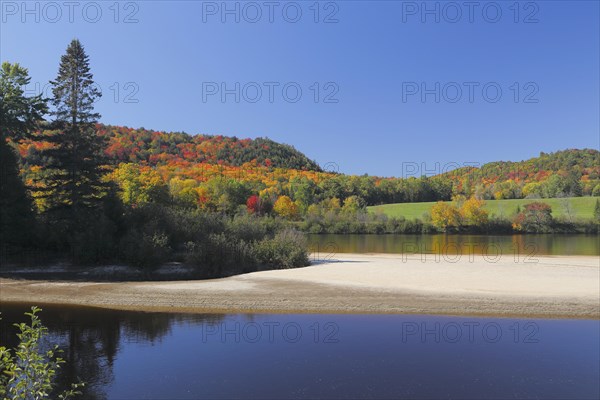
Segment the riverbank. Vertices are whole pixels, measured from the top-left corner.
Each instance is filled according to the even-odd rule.
[[[420,255],[364,254],[341,254],[331,260],[315,262],[312,266],[303,268],[257,272],[220,279],[196,281],[130,282],[81,282],[9,279],[0,278],[0,302],[25,302],[35,304],[69,304],[144,311],[288,313],[402,313],[560,318],[600,318],[600,267],[597,256],[540,256],[528,260],[505,257],[495,261],[481,256],[461,257],[457,260],[447,258],[438,260],[429,254],[424,263]]]

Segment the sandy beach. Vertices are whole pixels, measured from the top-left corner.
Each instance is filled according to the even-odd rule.
[[[510,256],[494,262],[481,256],[463,257],[458,260],[428,258],[424,263],[419,255],[363,254],[340,254],[335,260],[319,261],[306,268],[257,272],[220,279],[199,281],[132,282],[106,283],[0,279],[0,302],[17,302],[83,305],[119,309],[155,311],[208,312],[240,312],[263,313],[269,312],[336,313],[402,313],[566,318],[600,318],[600,262],[598,257],[586,256],[539,256],[532,260],[515,262]]]

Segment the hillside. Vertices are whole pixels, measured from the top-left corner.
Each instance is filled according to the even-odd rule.
[[[181,132],[164,132],[149,130],[142,128],[137,129],[126,127],[106,125],[98,125],[99,134],[107,136],[109,143],[106,153],[117,162],[131,162],[138,163],[142,162],[152,165],[160,165],[180,161],[190,161],[196,163],[223,164],[229,166],[241,166],[247,163],[269,167],[314,171],[321,171],[317,163],[311,160],[292,146],[278,143],[267,138],[247,139],[239,139],[235,137],[203,135],[191,135]]]
[[[354,195],[365,205],[424,202],[451,199],[453,195],[475,196],[485,200],[595,196],[600,196],[600,152],[591,149],[559,151],[519,162],[495,162],[486,164],[479,168],[462,168],[432,177],[410,178],[384,178],[366,175],[354,176],[322,172],[318,165],[293,147],[264,138],[250,139],[205,135],[191,135],[180,132],[164,132],[98,124],[98,134],[107,137],[108,146],[105,151],[109,158],[109,163],[116,167],[123,163],[134,163],[140,171],[154,170],[167,185],[175,178],[193,180],[195,186],[206,184],[211,180],[226,177],[246,184],[250,191],[270,196],[286,195],[306,206],[323,200],[336,198],[342,201]],[[46,174],[42,167],[45,161],[44,149],[49,146],[43,137],[56,131],[38,132],[36,140],[29,139],[19,142],[18,149],[21,156],[22,174],[28,185],[39,180]]]
[[[502,161],[487,163],[478,168],[466,167],[450,171],[437,177],[444,179],[449,179],[457,190],[466,194],[475,194],[482,198],[493,199],[519,198],[528,196],[551,197],[556,197],[560,195],[590,195],[600,180],[600,151],[592,149],[568,149],[551,153],[542,153],[537,157],[517,162],[507,161]],[[541,185],[547,181],[547,185]]]

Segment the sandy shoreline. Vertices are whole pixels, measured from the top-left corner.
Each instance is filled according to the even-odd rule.
[[[535,262],[517,262],[509,257],[493,262],[482,257],[464,258],[457,261],[429,259],[423,263],[419,255],[365,254],[340,254],[333,260],[298,269],[258,272],[220,279],[201,281],[135,282],[104,283],[88,282],[57,282],[9,279],[0,278],[0,301],[33,303],[82,305],[118,309],[154,311],[201,312],[242,312],[261,313],[266,312],[339,313],[389,313],[572,318],[600,318],[600,261],[598,257],[586,256],[537,256]]]

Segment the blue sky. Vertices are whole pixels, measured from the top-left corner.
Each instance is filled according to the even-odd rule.
[[[341,1],[308,1],[286,2],[116,1],[78,2],[26,2],[1,0],[0,54],[2,61],[18,62],[27,67],[38,89],[56,76],[59,60],[72,37],[80,38],[90,56],[93,73],[105,96],[96,105],[105,123],[162,130],[255,137],[266,136],[295,146],[322,165],[337,165],[342,173],[401,176],[417,168],[436,172],[450,165],[505,160],[519,160],[566,148],[599,148],[600,132],[599,70],[600,13],[598,1],[524,1],[475,2],[471,10],[463,2]]]

